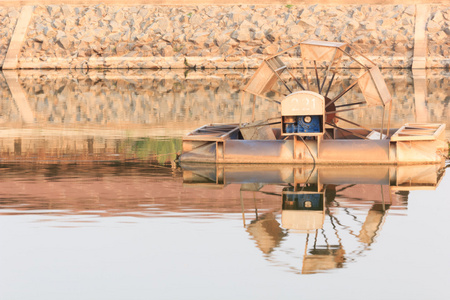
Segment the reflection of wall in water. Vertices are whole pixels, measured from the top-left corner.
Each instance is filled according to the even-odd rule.
[[[35,162],[43,164],[62,163],[82,163],[95,163],[99,161],[132,161],[149,162],[163,164],[173,164],[176,157],[176,153],[181,150],[181,140],[172,138],[166,139],[140,138],[126,138],[82,136],[82,134],[73,136],[44,136],[34,138],[31,136],[25,138],[9,137],[0,138],[0,157],[3,163],[8,162],[25,162],[23,163]]]
[[[233,217],[240,218],[241,207],[239,199],[239,185],[229,186],[225,189],[207,189],[187,187],[183,186],[181,176],[178,169],[156,167],[145,164],[121,164],[115,165],[101,164],[88,166],[84,165],[55,164],[51,165],[3,165],[1,169],[9,171],[0,173],[0,215],[9,213],[18,214],[30,212],[46,215],[50,213],[73,215],[128,216],[143,217],[174,216],[198,218],[228,218]],[[252,197],[243,199],[246,207],[253,207],[256,203],[261,213],[280,209],[279,198],[268,195],[258,195],[256,199]]]
[[[20,80],[39,124],[103,124],[107,125],[122,124],[162,124],[173,122],[197,121],[201,123],[208,122],[234,122],[239,115],[240,104],[239,91],[245,76],[241,73],[231,73],[221,76],[187,76],[195,79],[185,79],[183,72],[173,73],[169,78],[163,73],[149,71],[139,74],[111,74],[112,75],[95,74],[91,76],[85,76],[78,74],[66,74],[62,76],[56,73],[40,76],[21,76]],[[257,108],[263,118],[268,117],[267,112],[273,111],[276,106],[264,100]],[[3,89],[2,105],[13,111],[11,97],[8,90]],[[16,120],[4,120],[11,122]]]
[[[135,71],[120,73],[89,73],[85,75],[79,73],[31,72],[20,73],[20,82],[27,96],[39,125],[58,124],[75,125],[98,124],[104,125],[131,124],[164,125],[170,123],[178,123],[191,122],[186,130],[194,128],[199,124],[214,122],[238,122],[240,118],[240,90],[250,77],[254,71],[243,72],[223,71],[216,73],[210,71],[189,73],[185,79],[185,73],[166,71]],[[398,126],[405,122],[414,122],[414,88],[410,70],[382,70],[393,99],[393,125]],[[445,122],[449,113],[449,100],[447,88],[450,84],[448,74],[436,72],[428,74],[428,96],[426,100],[429,122]],[[4,123],[15,123],[19,121],[18,112],[4,79],[0,76],[0,87],[2,115],[0,120]],[[347,113],[343,116],[368,126],[377,127],[381,122],[381,108],[370,108]],[[257,119],[264,119],[278,114],[278,105],[264,100],[258,100],[255,107]],[[355,92],[345,96],[345,102],[361,101],[361,95]],[[336,94],[342,87],[340,83],[347,84],[350,77],[335,78]],[[243,112],[243,119],[250,119],[253,107],[248,102]]]

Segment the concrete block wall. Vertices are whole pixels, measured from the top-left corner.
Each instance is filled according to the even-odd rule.
[[[307,39],[348,42],[366,54],[382,68],[411,68],[414,61],[422,61],[418,68],[448,68],[450,64],[449,56],[450,42],[450,6],[444,4],[396,5],[226,5],[219,6],[209,5],[168,6],[148,5],[120,6],[100,4],[87,6],[53,5],[33,5],[31,18],[19,18],[25,7],[19,8],[0,7],[1,26],[0,31],[0,65],[4,68],[34,69],[39,68],[70,68],[74,69],[97,68],[154,68],[257,68],[264,58]],[[22,43],[18,50],[11,49],[11,38]],[[14,30],[25,25],[26,31],[21,35]]]

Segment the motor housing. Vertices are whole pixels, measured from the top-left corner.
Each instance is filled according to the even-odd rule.
[[[281,102],[282,128],[282,135],[313,136],[321,136],[324,134],[325,126],[325,98],[321,95],[317,93],[309,91],[300,91],[289,95]]]

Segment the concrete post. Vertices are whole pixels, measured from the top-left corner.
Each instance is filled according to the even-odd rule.
[[[35,117],[32,109],[28,101],[28,99],[20,84],[17,71],[2,71],[13,98],[16,105],[24,123],[30,124],[35,122]]]
[[[428,54],[427,41],[427,34],[426,30],[427,22],[429,14],[429,5],[423,4],[419,4],[421,5],[416,5],[416,12],[414,40],[414,54],[413,58],[412,69],[426,69],[426,62]]]
[[[13,33],[11,39],[8,50],[5,57],[4,63],[2,67],[4,70],[11,69],[17,69],[18,65],[18,60],[22,46],[24,40],[27,32],[28,26],[34,11],[34,6],[23,6],[15,28]]]

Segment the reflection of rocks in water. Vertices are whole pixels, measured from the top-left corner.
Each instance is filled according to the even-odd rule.
[[[74,71],[55,72],[51,71],[20,71],[19,80],[38,124],[43,125],[63,124],[81,125],[85,124],[114,126],[118,124],[137,125],[157,125],[166,126],[175,122],[179,124],[189,122],[189,129],[208,122],[239,122],[241,110],[241,89],[253,74],[254,70],[246,71],[217,70],[213,71],[191,72],[185,77],[183,71],[170,71],[133,70],[129,71],[100,72],[91,71],[86,74]],[[406,122],[415,122],[414,82],[410,70],[383,70],[383,75],[393,98],[392,119],[391,126],[396,127]],[[449,98],[446,89],[449,82],[448,74],[431,71],[427,73],[428,89],[426,103],[429,122],[445,122],[449,113]],[[0,75],[0,106],[3,112],[0,121],[7,124],[21,121],[20,116],[4,78]],[[370,127],[381,126],[381,108],[377,107],[345,112],[341,116]],[[258,98],[255,105],[256,119],[265,119],[278,115],[279,105]],[[330,91],[331,96],[340,93],[341,86],[351,83],[352,73],[345,70],[342,75],[334,79],[335,83]],[[355,101],[361,98],[357,88],[346,94],[341,104]],[[246,105],[243,111],[243,120],[249,120],[252,115],[252,105]],[[297,77],[301,74],[299,70],[292,70]]]
[[[247,226],[247,230],[256,242],[258,247],[263,253],[267,254],[273,252],[274,248],[278,247],[282,239],[287,235],[282,229],[279,222],[275,219],[275,215],[272,213],[268,213],[261,216],[257,219],[253,221]]]
[[[183,72],[173,72],[168,76],[163,72],[149,72],[111,73],[106,74],[91,72],[86,75],[75,72],[68,72],[63,76],[49,72],[38,76],[28,73],[24,76],[20,76],[20,81],[37,120],[41,124],[105,124],[112,125],[120,123],[143,124],[159,124],[169,122],[197,121],[234,122],[237,115],[235,110],[239,107],[238,94],[246,73],[231,73],[217,74],[212,78],[206,74],[199,76],[195,74],[184,78]],[[265,101],[260,108],[261,112],[275,110],[268,107],[274,103]]]

